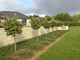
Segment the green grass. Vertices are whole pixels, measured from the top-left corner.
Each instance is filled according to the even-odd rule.
[[[59,37],[68,31],[55,31],[52,36],[52,33],[48,33],[48,39],[46,39],[46,35],[43,35],[39,37],[39,42],[36,41],[36,37],[31,39],[29,39],[25,41],[18,43],[17,44],[17,51],[19,51],[15,53],[14,50],[14,44],[7,46],[6,46],[2,48],[0,48],[0,60],[15,60],[23,58],[23,59],[27,59],[31,57],[36,53],[41,50],[46,46],[50,44],[50,43],[54,41]],[[16,58],[12,58],[9,56],[16,56],[16,55],[20,57]],[[22,51],[22,49],[23,49],[23,50]]]
[[[71,32],[65,36],[58,42],[55,44],[44,53],[36,60],[80,60],[80,26],[74,27],[75,26],[69,28],[69,29]]]

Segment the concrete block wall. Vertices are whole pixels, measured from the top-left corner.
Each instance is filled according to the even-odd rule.
[[[17,35],[15,39],[16,39],[18,43],[19,42],[32,38],[37,36],[38,34],[39,36],[47,33],[52,32],[52,28],[48,29],[50,30],[43,28],[45,27],[41,27],[38,31],[38,32],[30,27],[23,27],[22,31],[23,29],[23,31],[21,35]],[[15,43],[14,42],[14,38],[11,36],[7,36],[5,31],[4,28],[0,28],[0,47],[6,46],[7,45]],[[53,29],[54,31],[59,30],[68,30],[68,26],[62,26],[60,27],[54,27]]]

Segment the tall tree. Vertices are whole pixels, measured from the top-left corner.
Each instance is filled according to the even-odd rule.
[[[51,21],[52,17],[47,15],[43,18],[45,18],[45,20]]]
[[[42,25],[46,30],[46,40],[47,38],[47,29],[51,28],[50,27],[50,22],[49,22],[46,20],[44,20]]]
[[[35,17],[35,18],[40,16],[37,15],[35,14],[32,16]]]
[[[63,13],[60,13],[55,16],[54,17],[55,20],[64,21],[63,17],[64,18],[63,14],[64,15]]]
[[[73,15],[71,20],[73,21],[71,22],[79,22],[79,17],[77,15]]]
[[[80,20],[80,14],[77,14],[78,19],[78,23]]]
[[[79,21],[80,19],[80,14],[77,14]]]
[[[32,19],[37,18],[39,18],[39,16],[35,14],[33,15],[28,16]]]
[[[66,12],[65,14],[64,12],[64,20],[67,21],[71,21],[71,15],[70,14]]]
[[[38,33],[38,30],[41,26],[40,20],[37,18],[33,18],[35,19],[32,19],[31,23],[31,27],[35,30],[37,30]],[[37,43],[38,41],[38,35],[37,37]]]
[[[53,20],[51,23],[52,31],[52,35],[53,33],[53,28],[56,24]]]
[[[16,34],[21,34],[22,33],[22,29],[23,25],[21,22],[17,21],[17,18],[15,17],[11,18],[6,18],[4,24],[4,28],[7,33],[7,35],[12,35],[14,37],[15,43],[15,53],[16,51],[16,39],[15,38]]]
[[[60,13],[55,16],[54,17],[55,20],[64,21],[71,21],[71,15],[68,13]]]

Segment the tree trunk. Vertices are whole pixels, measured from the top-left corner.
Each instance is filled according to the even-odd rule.
[[[47,38],[47,28],[46,30],[46,40]]]
[[[37,37],[37,43],[38,41],[38,35]]]
[[[37,43],[38,41],[38,36],[36,37],[37,39]],[[37,32],[38,33],[38,29]],[[37,34],[37,35],[38,35],[39,34]]]
[[[14,35],[15,45],[15,53],[16,51],[16,40]]]
[[[47,33],[46,35],[46,40],[47,38]]]
[[[52,36],[53,34],[53,27],[52,29]]]
[[[56,25],[56,30],[57,32],[58,28]]]

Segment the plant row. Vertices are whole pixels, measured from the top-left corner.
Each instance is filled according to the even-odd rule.
[[[45,39],[46,35],[39,36],[39,40],[40,41],[36,42],[36,37],[31,39],[26,40],[22,42],[17,43],[17,50],[18,51],[14,52],[14,44],[6,46],[2,48],[0,48],[0,60],[13,60],[24,59],[25,60],[30,58],[36,53],[39,51],[40,51],[46,46],[50,44],[56,40],[58,38],[67,32],[68,31],[54,31],[53,34],[51,33],[46,34],[48,35],[48,36],[47,40],[46,37]]]
[[[80,26],[80,22],[65,22],[65,25],[72,26]]]

